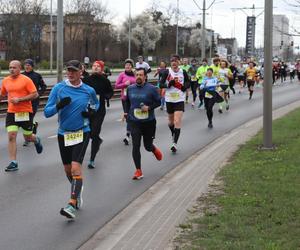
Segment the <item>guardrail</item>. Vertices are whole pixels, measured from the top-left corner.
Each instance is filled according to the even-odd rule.
[[[42,110],[46,104],[48,99],[48,97],[53,86],[51,86],[47,88],[43,95],[44,96],[40,96],[39,110]],[[0,102],[0,116],[2,116],[6,114],[7,110],[7,100],[3,100],[1,101]],[[113,99],[120,99],[121,92],[122,91],[118,89],[114,89],[114,90],[114,94],[112,98]],[[153,79],[148,81],[150,82],[149,83],[155,84],[157,82]],[[114,88],[114,82],[112,85],[113,87]]]

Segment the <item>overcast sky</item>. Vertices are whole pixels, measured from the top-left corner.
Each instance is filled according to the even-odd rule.
[[[225,38],[231,37],[235,35],[238,41],[239,46],[245,46],[246,30],[246,14],[239,10],[233,12],[232,8],[252,7],[253,3],[257,7],[264,7],[264,0],[216,0],[216,4],[208,11],[207,19],[206,23],[208,28],[211,28]],[[290,27],[292,26],[300,31],[300,6],[298,9],[287,5],[285,2],[294,3],[294,0],[274,0],[274,10],[274,14],[286,14],[290,21]],[[106,2],[108,7],[116,16],[113,21],[116,25],[125,20],[129,12],[129,0],[113,0],[105,1],[102,2]],[[202,15],[198,15],[201,11],[197,9],[197,7],[193,0],[179,0],[180,6],[180,12],[194,20],[198,20],[202,22]],[[150,6],[153,0],[132,0],[132,16],[137,15]],[[263,46],[263,29],[264,15],[262,14],[257,18],[256,35],[256,46]],[[176,6],[177,0],[159,0],[160,4],[164,9],[171,4]],[[300,46],[300,38],[294,37],[295,46]],[[255,15],[258,15],[264,10],[262,9],[255,10]],[[202,8],[203,0],[195,0],[198,4]],[[252,15],[252,10],[245,10],[248,15]],[[206,0],[207,6],[214,1],[212,0]],[[295,14],[294,10],[299,10],[299,15]],[[290,33],[294,33],[292,29],[290,29]],[[235,24],[235,30],[234,27],[234,22]]]

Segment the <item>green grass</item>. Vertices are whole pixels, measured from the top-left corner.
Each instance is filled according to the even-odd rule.
[[[180,245],[179,249],[256,249],[269,250],[286,249],[291,250],[300,248],[300,110],[296,110],[285,117],[274,122],[273,133],[273,141],[277,148],[272,151],[261,151],[257,149],[262,140],[262,132],[250,141],[241,147],[239,151],[232,157],[231,163],[221,170],[217,177],[218,180],[222,180],[222,194],[217,194],[212,191],[201,202],[203,216],[192,216],[186,224],[193,224],[193,229],[180,234],[176,242],[186,242]],[[211,207],[218,207],[217,212],[212,212]],[[203,209],[203,201],[205,204]]]

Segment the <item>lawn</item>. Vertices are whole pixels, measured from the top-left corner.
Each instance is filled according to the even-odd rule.
[[[218,174],[208,193],[201,197],[190,211],[189,215],[185,223],[180,225],[181,231],[174,240],[175,249],[258,249],[269,250],[286,249],[291,250],[300,248],[300,110],[297,110],[274,122],[273,133],[273,139],[276,149],[272,151],[262,151],[258,149],[262,141],[262,132],[240,148],[225,167]]]

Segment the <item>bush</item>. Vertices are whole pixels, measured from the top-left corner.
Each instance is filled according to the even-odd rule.
[[[9,68],[9,62],[4,60],[0,60],[0,70],[8,70]]]

